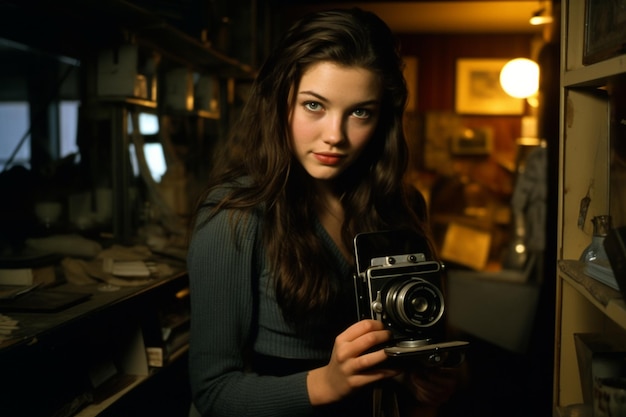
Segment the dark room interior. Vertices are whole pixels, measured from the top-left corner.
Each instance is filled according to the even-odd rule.
[[[376,12],[399,39],[409,97],[403,121],[410,156],[406,183],[424,195],[433,242],[446,270],[445,293],[448,337],[469,342],[459,389],[437,412],[440,417],[476,417],[625,416],[626,410],[600,402],[601,391],[611,389],[626,399],[626,278],[623,241],[626,213],[623,145],[626,141],[624,105],[626,6],[625,1],[532,0],[380,1],[192,0],[0,1],[0,193],[0,294],[0,415],[9,417],[130,416],[189,416],[191,400],[188,372],[190,305],[186,267],[188,223],[219,148],[225,144],[248,96],[258,70],[281,34],[299,17],[314,10],[357,7]],[[519,58],[534,65],[513,76],[513,86],[531,85],[533,92],[514,97],[501,75],[510,62]]]

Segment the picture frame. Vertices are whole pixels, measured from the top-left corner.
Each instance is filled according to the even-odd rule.
[[[609,128],[609,151],[608,178],[609,188],[608,192],[609,198],[609,213],[613,229],[626,228],[626,188],[623,186],[626,181],[626,124],[623,119],[626,119],[626,74],[621,74],[611,78],[607,83],[607,89],[609,102],[609,106],[611,113]],[[620,288],[626,299],[626,280],[625,285]],[[615,278],[620,278],[618,273]]]
[[[614,334],[608,335],[600,333],[574,333],[575,349],[583,397],[584,404],[592,405],[594,400],[594,382],[596,379],[619,376],[620,367],[626,357],[626,336]]]
[[[522,115],[525,109],[525,100],[511,97],[502,89],[499,79],[500,71],[510,59],[499,59],[479,58],[475,59],[461,58],[456,61],[455,111],[459,114],[490,115]]]
[[[471,128],[465,128],[467,127],[461,129],[451,138],[450,151],[453,155],[461,156],[472,155],[489,155],[493,149],[493,130],[491,127]]]
[[[626,0],[586,0],[585,5],[585,29],[584,38],[583,61],[583,65],[589,65],[621,54],[626,53]]]

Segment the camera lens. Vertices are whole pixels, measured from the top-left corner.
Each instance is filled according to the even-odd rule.
[[[440,290],[433,284],[420,278],[405,277],[404,279],[396,280],[387,289],[385,299],[385,311],[392,324],[398,326],[409,329],[414,328],[420,328],[432,326],[439,321],[443,314],[444,308],[443,296]]]
[[[410,303],[414,310],[420,313],[424,313],[428,308],[428,300],[427,300],[423,297],[419,297],[411,300]]]

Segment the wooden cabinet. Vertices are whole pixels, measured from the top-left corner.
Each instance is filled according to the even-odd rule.
[[[610,171],[612,127],[611,120],[612,102],[608,87],[626,72],[626,55],[617,55],[585,66],[584,59],[586,16],[585,2],[576,0],[562,2],[561,133],[559,148],[558,221],[557,273],[554,398],[557,415],[569,415],[568,406],[583,403],[583,381],[580,376],[574,335],[578,333],[626,334],[626,306],[619,292],[588,276],[585,272],[585,265],[577,260],[591,241],[593,229],[591,219],[596,216],[610,214]],[[582,200],[589,197],[588,211],[582,215]]]
[[[191,198],[183,181],[190,177],[200,184],[214,145],[226,137],[225,133],[240,103],[236,100],[253,77],[253,68],[230,55],[219,43],[222,34],[218,24],[225,16],[201,13],[212,2],[162,2],[116,0],[82,1],[71,0],[22,2],[9,0],[0,4],[0,36],[4,41],[0,61],[20,63],[0,70],[0,86],[12,86],[2,99],[12,94],[21,98],[36,97],[35,114],[49,115],[50,122],[33,124],[47,147],[54,148],[56,121],[51,104],[65,99],[79,104],[76,137],[80,157],[67,161],[66,180],[53,196],[67,206],[67,220],[51,233],[76,232],[100,239],[134,244],[146,238],[138,233],[140,226],[153,220],[156,202],[169,209],[169,223],[158,217],[168,232],[178,232],[163,249],[176,258],[184,257],[185,197]],[[168,307],[185,309],[186,274],[181,266],[179,272],[139,287],[126,287],[114,292],[101,292],[95,287],[64,284],[54,289],[89,293],[89,300],[55,313],[9,313],[21,325],[12,338],[0,337],[0,416],[71,416],[187,415],[189,404],[186,357],[188,316],[172,314]],[[164,156],[182,155],[185,171],[173,178],[148,184],[136,153],[147,141],[177,150]],[[228,20],[236,27],[239,43],[236,50],[249,50],[260,36],[238,20]],[[140,133],[139,119],[143,114],[159,117],[160,133]],[[104,217],[91,221],[99,211],[98,191],[103,191]],[[79,201],[84,215],[74,215],[73,200]],[[41,57],[51,60],[53,65],[33,65]],[[181,15],[179,19],[169,18],[168,6]],[[253,18],[263,19],[266,14],[255,8]],[[253,15],[243,5],[241,15]],[[173,71],[185,77],[167,78]],[[170,410],[171,405],[180,405],[181,412]],[[196,100],[197,106],[189,106],[190,98]],[[189,27],[186,16],[196,22]]]

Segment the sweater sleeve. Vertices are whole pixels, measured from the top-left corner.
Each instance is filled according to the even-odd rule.
[[[258,223],[254,216],[250,216],[250,221],[241,221],[234,231],[229,223],[229,211],[222,211],[213,218],[197,227],[190,244],[188,256],[192,316],[189,364],[192,393],[195,406],[203,416],[221,417],[262,416],[307,416],[312,414],[313,408],[310,403],[306,386],[306,373],[299,373],[283,377],[261,376],[245,371],[245,352],[254,334],[256,324],[255,305],[258,296],[255,292],[255,282],[258,272],[255,267],[255,237]]]

